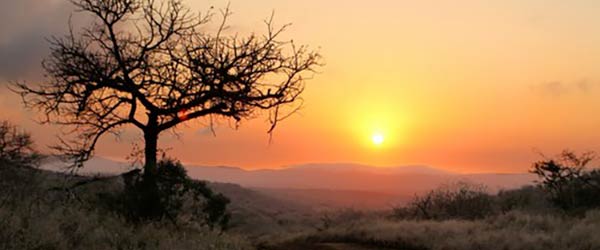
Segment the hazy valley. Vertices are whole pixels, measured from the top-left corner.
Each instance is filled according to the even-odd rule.
[[[526,173],[520,174],[496,174],[492,173],[478,174],[455,174],[430,167],[413,165],[384,168],[357,164],[307,164],[266,170],[246,170],[236,167],[214,166],[186,166],[189,176],[198,180],[205,180],[210,182],[235,184],[240,186],[280,200],[308,206],[317,210],[326,209],[354,208],[359,209],[388,209],[394,206],[403,205],[415,196],[436,188],[444,184],[460,182],[466,182],[485,185],[491,194],[504,189],[515,189],[527,185],[533,185],[536,178],[533,174]],[[78,173],[86,175],[105,174],[120,174],[131,169],[130,164],[101,157],[97,157],[90,160]],[[56,161],[49,160],[42,168],[57,171],[64,169],[64,165]]]

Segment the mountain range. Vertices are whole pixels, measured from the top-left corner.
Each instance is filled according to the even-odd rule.
[[[317,205],[325,207],[357,207],[376,208],[405,203],[416,194],[422,193],[444,184],[459,182],[466,182],[485,185],[491,193],[504,189],[512,189],[527,185],[533,184],[537,177],[528,173],[515,173],[509,174],[489,173],[461,174],[446,171],[427,166],[414,165],[382,168],[366,165],[343,163],[336,164],[309,164],[289,166],[278,169],[270,169],[248,170],[236,167],[220,166],[186,166],[188,173],[192,178],[219,183],[231,183],[263,193],[279,199],[292,201],[306,205]],[[100,157],[96,157],[86,163],[84,168],[80,170],[79,174],[118,174],[130,169],[127,163]],[[50,160],[43,164],[43,168],[53,170],[61,170],[65,164],[55,160]]]

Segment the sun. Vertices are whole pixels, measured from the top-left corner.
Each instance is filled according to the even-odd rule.
[[[373,144],[378,145],[382,145],[385,140],[385,138],[383,134],[379,133],[374,133],[371,138],[373,143]]]

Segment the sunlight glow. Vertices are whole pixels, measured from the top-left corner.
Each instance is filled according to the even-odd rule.
[[[375,133],[374,135],[373,133],[372,139],[371,137],[373,144],[377,145],[381,145],[385,140],[385,138],[383,134],[379,133]]]

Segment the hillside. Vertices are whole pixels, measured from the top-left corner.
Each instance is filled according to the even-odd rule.
[[[325,211],[348,208],[363,210],[385,210],[401,204],[405,204],[414,196],[405,196],[381,192],[357,190],[312,189],[295,189],[273,188],[253,188],[264,194],[287,202],[291,202],[313,208],[318,211]]]
[[[307,220],[317,214],[318,210],[310,206],[310,203],[304,202],[298,202],[287,199],[279,199],[273,195],[269,195],[259,191],[242,187],[236,184],[211,182],[208,184],[215,192],[224,194],[230,201],[228,208],[232,215],[232,220],[230,223],[230,229],[236,231],[251,232],[250,235],[257,236],[278,231],[288,230],[293,229],[294,224]],[[103,175],[95,175],[94,177],[79,175],[73,176],[46,170],[36,171],[39,179],[44,180],[44,187],[51,189],[64,187],[72,183],[98,178],[100,180],[89,183],[75,190],[85,196],[94,196],[101,195],[108,192],[115,192],[123,188],[123,181],[121,177],[107,174]]]
[[[252,238],[285,232],[290,233],[306,229],[306,223],[317,219],[319,211],[309,203],[287,199],[279,199],[279,197],[272,196],[256,190],[244,188],[236,184],[220,183],[210,183],[210,187],[215,191],[223,194],[230,199],[231,203],[229,204],[228,209],[232,214],[232,220],[230,223],[230,231],[243,233]]]
[[[132,222],[127,219],[112,206],[108,197],[115,194],[119,187],[121,178],[105,176],[96,178],[84,176],[75,176],[11,165],[0,162],[0,221],[2,225],[0,229],[0,249],[14,250],[31,249],[142,249],[147,250],[180,249],[245,250],[254,249],[246,237],[233,232],[225,233],[192,223],[185,225],[176,225],[170,220]],[[76,186],[80,182],[90,182],[86,185]]]

